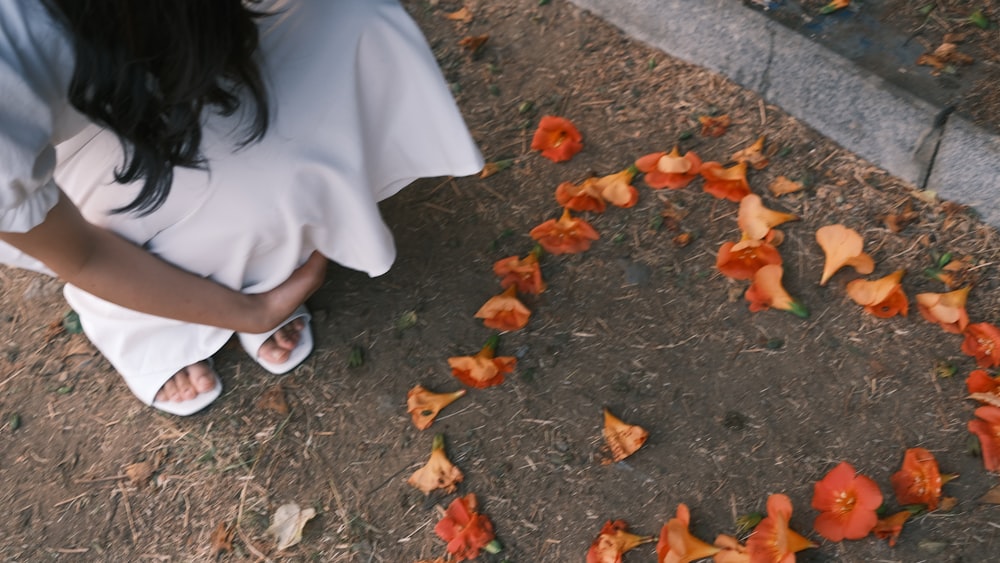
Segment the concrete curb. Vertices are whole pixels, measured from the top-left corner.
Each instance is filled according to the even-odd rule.
[[[918,187],[935,191],[942,198],[973,206],[987,224],[1000,228],[1000,138],[958,117],[949,117],[935,106],[858,67],[849,60],[733,0],[569,0],[612,23],[631,36],[682,60],[722,73],[735,82],[754,91],[844,147]]]

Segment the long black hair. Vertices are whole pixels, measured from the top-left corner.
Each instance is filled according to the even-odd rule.
[[[114,171],[117,183],[145,181],[134,201],[114,211],[147,214],[157,209],[168,196],[175,166],[202,168],[206,165],[201,149],[203,110],[208,106],[224,115],[232,115],[241,106],[241,88],[255,106],[243,137],[235,143],[242,146],[262,138],[268,127],[268,104],[266,91],[254,54],[260,40],[255,20],[263,15],[247,7],[242,0],[43,0],[51,14],[65,25],[73,41],[76,63],[68,94],[71,104],[97,123],[117,133],[125,152],[125,162]]]

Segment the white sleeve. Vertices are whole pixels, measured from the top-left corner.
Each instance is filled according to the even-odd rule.
[[[48,212],[58,200],[59,190],[53,181],[52,176],[56,163],[56,154],[52,144],[54,113],[51,103],[52,97],[48,91],[46,77],[36,76],[38,68],[30,53],[19,52],[10,37],[3,34],[0,28],[0,232],[26,232],[43,221]]]

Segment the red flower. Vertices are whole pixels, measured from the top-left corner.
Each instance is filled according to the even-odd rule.
[[[606,201],[618,207],[625,208],[633,207],[636,203],[638,199],[638,191],[630,184],[636,173],[636,168],[631,167],[619,172],[594,179],[594,184],[600,191],[601,197]]]
[[[922,504],[926,506],[927,510],[932,511],[936,509],[940,499],[943,482],[935,457],[927,450],[920,447],[908,449],[905,454],[902,468],[891,477],[891,483],[896,495],[897,500],[900,505]]]
[[[539,294],[547,287],[542,279],[538,257],[538,253],[532,252],[522,260],[515,256],[508,257],[497,261],[494,265],[494,273],[501,278],[500,283],[504,290],[512,285],[517,285],[517,291],[521,293]]]
[[[916,301],[921,315],[929,322],[937,324],[948,333],[961,334],[967,326],[969,321],[965,306],[971,286],[967,287],[946,293],[923,293],[916,295]]]
[[[978,365],[983,368],[1000,366],[1000,329],[989,323],[983,322],[970,324],[964,330],[965,338],[961,348],[962,352],[974,357]]]
[[[657,563],[678,563],[694,561],[712,556],[721,551],[720,547],[711,545],[692,535],[689,530],[690,520],[690,512],[687,506],[682,503],[677,506],[675,517],[671,519],[662,527],[660,537],[656,547],[656,551],[658,555]]]
[[[987,471],[1000,472],[1000,407],[990,406],[983,406],[976,409],[974,413],[977,419],[968,422],[968,430],[978,437],[980,444],[984,466]]]
[[[838,542],[844,539],[859,539],[868,535],[877,523],[878,517],[875,511],[882,505],[883,497],[876,483],[866,476],[856,474],[854,467],[846,462],[842,462],[815,485],[812,506],[822,513],[815,519],[814,528],[819,534],[832,541]]]
[[[745,162],[739,163],[729,168],[724,168],[717,162],[706,162],[701,166],[700,173],[705,180],[703,190],[717,198],[738,202],[744,197],[752,192],[746,179],[746,172],[747,166]]]
[[[491,546],[495,540],[492,524],[486,515],[476,512],[477,505],[475,495],[470,493],[464,497],[457,498],[449,505],[444,516],[435,527],[435,533],[447,543],[447,551],[454,557],[454,561],[459,562],[469,559],[475,559],[482,549],[493,552]]]
[[[970,398],[978,401],[984,404],[989,404],[1000,407],[1000,379],[991,377],[985,370],[973,370],[969,375],[966,381],[967,388],[970,394]]]
[[[684,156],[680,155],[676,145],[671,153],[660,152],[648,154],[636,160],[635,165],[644,175],[644,180],[652,189],[660,189],[664,188],[677,189],[685,187],[699,174],[702,162],[695,152],[689,151]]]
[[[609,521],[604,524],[599,535],[592,544],[587,553],[586,563],[622,563],[622,554],[641,544],[649,542],[652,538],[644,537],[626,532],[627,524],[624,520]]]
[[[541,151],[543,156],[554,162],[560,162],[569,160],[582,149],[582,136],[575,126],[568,119],[552,116],[543,116],[532,140],[531,149]]]
[[[773,245],[761,240],[743,239],[739,243],[727,242],[721,246],[717,255],[716,267],[722,274],[732,279],[739,280],[753,279],[755,273],[762,267],[770,264],[781,265],[782,259],[778,251]]]
[[[756,527],[746,543],[746,547],[751,563],[795,563],[795,553],[804,549],[816,547],[816,544],[789,528],[789,523],[792,513],[792,505],[790,499],[784,494],[772,494],[767,501],[767,516]]]
[[[588,222],[582,219],[571,217],[569,209],[565,209],[559,220],[551,219],[533,228],[529,234],[534,239],[548,252],[555,255],[583,252],[591,246],[592,242],[599,239],[599,235]]]
[[[564,208],[579,212],[588,211],[603,213],[606,208],[606,203],[596,182],[596,178],[591,177],[578,184],[567,182],[560,183],[555,192],[555,199]]]
[[[516,286],[511,285],[504,292],[489,299],[475,314],[475,318],[483,319],[483,324],[487,327],[504,331],[521,329],[527,324],[531,311],[518,300],[516,294]]]
[[[782,265],[768,264],[761,267],[754,273],[751,284],[744,294],[745,299],[749,302],[749,311],[756,312],[772,308],[790,312],[802,318],[807,318],[809,314],[808,310],[799,302],[790,296],[784,288],[781,282],[783,271]]]
[[[876,280],[870,280],[857,279],[848,283],[846,287],[847,294],[857,303],[863,306],[868,313],[880,318],[889,318],[899,314],[906,316],[908,312],[908,300],[901,286],[901,279],[905,274],[905,270],[898,270],[893,273]]]
[[[489,339],[480,352],[473,356],[452,357],[448,359],[448,363],[451,368],[453,376],[466,385],[476,388],[484,388],[501,384],[504,380],[505,374],[512,372],[516,365],[517,361],[515,357],[494,357],[498,337],[494,336]]]

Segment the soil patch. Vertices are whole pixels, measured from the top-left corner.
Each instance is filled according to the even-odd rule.
[[[444,18],[461,2],[404,2],[424,30],[487,160],[513,159],[512,166],[491,177],[423,181],[385,203],[384,213],[398,240],[399,258],[391,273],[376,279],[334,267],[324,289],[311,300],[317,351],[286,377],[271,377],[235,347],[224,348],[215,359],[226,390],[214,406],[191,418],[172,418],[140,405],[83,338],[59,329],[66,310],[56,280],[0,269],[0,391],[0,503],[7,511],[0,525],[0,557],[6,560],[161,561],[213,560],[210,537],[220,523],[236,526],[234,549],[219,560],[406,562],[443,555],[444,546],[432,530],[452,495],[423,495],[404,482],[427,459],[434,433],[444,433],[450,457],[467,476],[458,491],[476,493],[507,549],[482,561],[579,562],[606,519],[626,519],[637,534],[656,535],[681,501],[692,507],[692,531],[703,539],[734,532],[737,516],[763,510],[768,493],[787,493],[795,505],[792,527],[814,539],[812,484],[843,459],[877,481],[890,500],[889,478],[910,446],[931,449],[945,472],[962,474],[944,490],[958,506],[912,520],[895,548],[873,538],[801,552],[798,561],[987,561],[1000,550],[999,507],[977,502],[997,481],[969,451],[972,403],[965,400],[964,378],[976,364],[960,352],[961,336],[946,334],[917,315],[881,320],[866,314],[846,297],[844,285],[859,276],[846,270],[819,288],[823,257],[812,235],[821,225],[842,222],[863,234],[880,276],[904,268],[907,294],[944,289],[920,273],[946,251],[970,260],[972,322],[1000,320],[999,235],[960,206],[917,198],[912,188],[849,153],[726,79],[651,50],[564,1],[509,0],[469,3],[475,18],[467,24]],[[739,237],[733,202],[716,200],[699,188],[654,192],[641,184],[638,205],[586,216],[602,236],[586,254],[543,258],[548,291],[524,301],[534,312],[526,329],[502,335],[499,353],[519,357],[517,371],[500,386],[471,392],[448,408],[428,431],[416,431],[404,409],[406,392],[417,383],[439,392],[459,389],[446,364],[447,357],[475,353],[491,334],[472,314],[499,289],[492,262],[533,248],[527,231],[561,212],[552,195],[558,183],[621,170],[639,156],[680,146],[721,162],[763,134],[772,164],[751,174],[750,183],[767,205],[802,217],[784,228],[785,286],[813,312],[806,320],[778,311],[750,313],[742,296],[747,284],[726,279],[714,267],[719,245]],[[569,117],[583,132],[585,149],[568,163],[555,165],[529,150],[532,132],[544,113]],[[600,464],[602,407],[651,432],[645,447],[622,463]],[[275,509],[288,501],[317,510],[299,545],[278,555],[264,532]],[[725,112],[734,123],[723,137],[699,135],[697,115]],[[776,200],[765,189],[779,174],[808,183],[808,190]],[[291,409],[285,415],[264,406],[278,384]],[[626,555],[625,561],[654,561],[653,546],[645,545]],[[476,54],[459,45],[462,37],[490,36]],[[915,213],[900,232],[890,229],[885,216]],[[147,461],[151,478],[130,479],[129,466]],[[943,378],[945,364],[958,371]]]

